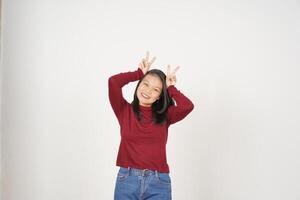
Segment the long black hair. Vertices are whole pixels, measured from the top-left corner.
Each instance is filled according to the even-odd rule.
[[[166,122],[167,114],[167,110],[170,105],[174,105],[174,101],[173,100],[169,95],[167,89],[166,80],[166,76],[163,71],[162,71],[158,69],[151,69],[140,79],[136,87],[134,94],[134,98],[131,104],[134,112],[139,121],[140,121],[142,116],[141,115],[139,107],[139,100],[137,96],[137,90],[141,82],[147,74],[155,75],[159,77],[161,81],[163,86],[159,99],[153,103],[151,104],[153,120],[156,124],[162,125]]]

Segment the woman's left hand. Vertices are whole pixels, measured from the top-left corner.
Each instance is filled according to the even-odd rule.
[[[170,67],[170,65],[168,65],[166,79],[167,88],[168,87],[171,85],[175,85],[176,81],[176,76],[175,74],[179,68],[179,66],[177,66],[173,72],[171,72]]]

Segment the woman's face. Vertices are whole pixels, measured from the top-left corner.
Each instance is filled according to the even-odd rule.
[[[158,100],[162,91],[163,86],[161,81],[159,77],[155,75],[149,74],[145,76],[141,82],[137,90],[137,96],[139,100],[139,104],[143,106],[149,107],[157,100]]]

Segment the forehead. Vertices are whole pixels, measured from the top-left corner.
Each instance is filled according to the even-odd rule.
[[[144,77],[143,81],[148,82],[152,85],[156,87],[162,87],[162,83],[159,77],[155,75],[148,74],[148,75]]]

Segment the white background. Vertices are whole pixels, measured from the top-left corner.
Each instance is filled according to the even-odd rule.
[[[300,0],[190,1],[153,1],[49,0],[3,0],[2,21],[2,90],[1,186],[1,200],[112,200],[117,168],[115,164],[120,138],[118,124],[108,100],[108,77],[117,73],[136,70],[140,60],[148,49],[157,59],[152,68],[166,69],[168,63],[174,68],[179,65],[177,88],[194,102],[195,108],[185,119],[170,127],[167,149],[174,200],[300,200],[300,116],[299,68],[300,64]],[[132,100],[136,81],[124,87],[124,95],[128,101]]]

